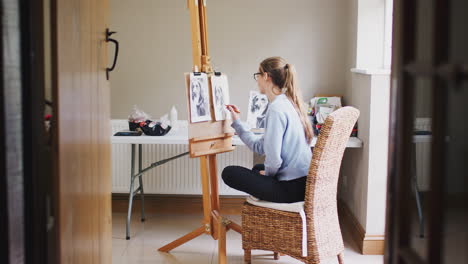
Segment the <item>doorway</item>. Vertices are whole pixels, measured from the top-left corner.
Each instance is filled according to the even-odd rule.
[[[468,166],[466,161],[468,145],[466,138],[467,125],[466,118],[468,111],[465,106],[468,99],[468,38],[466,32],[468,5],[466,1],[461,0],[433,1],[395,1],[395,25],[392,86],[391,144],[389,170],[387,226],[387,236],[386,259],[387,263],[467,263],[468,232],[465,224],[468,220],[467,205],[468,191],[466,178]]]

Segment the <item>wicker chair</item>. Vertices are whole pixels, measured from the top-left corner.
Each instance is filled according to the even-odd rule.
[[[305,201],[292,204],[277,204],[263,201],[263,204],[253,205],[249,199],[244,203],[242,213],[242,246],[245,253],[244,258],[246,263],[251,263],[251,250],[256,249],[273,251],[276,260],[278,258],[278,252],[293,257],[306,263],[321,263],[326,259],[337,256],[340,264],[344,264],[343,255],[344,247],[337,212],[337,186],[342,157],[353,127],[359,115],[359,111],[351,107],[343,107],[329,115],[321,131],[314,149],[306,185]],[[301,209],[284,210],[282,206],[296,207]]]

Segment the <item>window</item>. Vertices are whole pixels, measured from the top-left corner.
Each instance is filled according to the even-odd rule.
[[[392,37],[393,15],[393,0],[385,0],[385,11],[384,32],[384,47],[383,68],[385,69],[389,69],[391,68],[392,46]]]
[[[391,62],[393,11],[393,0],[358,0],[357,21],[357,40],[356,63],[356,68],[361,69],[390,69]]]

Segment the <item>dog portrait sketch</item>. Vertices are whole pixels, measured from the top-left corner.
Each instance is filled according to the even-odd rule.
[[[265,128],[265,119],[266,113],[268,109],[268,100],[267,96],[259,93],[260,92],[254,91],[250,91],[250,94],[248,110],[247,122],[251,127],[252,128]]]
[[[211,77],[213,103],[215,116],[216,121],[225,120],[230,118],[225,107],[226,104],[229,104],[230,99],[229,98],[229,89],[226,75],[222,75],[220,76],[215,76]]]
[[[208,86],[207,75],[203,73],[198,76],[193,75],[193,72],[190,76],[190,108],[191,122],[199,122],[211,120],[211,116],[209,102]]]

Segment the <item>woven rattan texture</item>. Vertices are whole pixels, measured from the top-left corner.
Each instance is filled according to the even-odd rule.
[[[337,212],[337,187],[341,162],[345,148],[353,127],[359,115],[359,111],[351,107],[344,107],[329,115],[322,128],[313,152],[313,156],[306,185],[306,193],[304,207],[307,221],[307,237],[308,257],[302,257],[302,222],[299,214],[260,207],[244,203],[242,214],[242,225],[243,231],[242,236],[243,248],[246,252],[245,258],[246,262],[250,261],[250,249],[270,250],[276,252],[280,252],[308,263],[319,263],[326,259],[341,254],[344,248]]]

